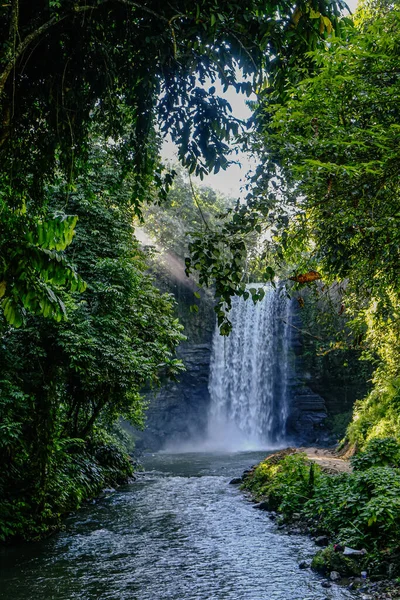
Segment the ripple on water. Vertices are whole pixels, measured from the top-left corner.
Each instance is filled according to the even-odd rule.
[[[337,600],[354,597],[347,591],[339,588],[323,589],[319,578],[310,572],[298,569],[298,562],[312,555],[313,544],[306,537],[281,535],[265,513],[254,510],[236,487],[227,485],[230,477],[249,465],[250,455],[214,457],[208,455],[174,456],[161,455],[153,458],[149,466],[153,466],[159,471],[141,475],[138,481],[94,505],[84,509],[68,521],[68,530],[38,545],[15,548],[3,559],[0,574],[3,600],[182,600],[322,600],[326,598]]]

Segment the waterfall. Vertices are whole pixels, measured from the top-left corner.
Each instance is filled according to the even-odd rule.
[[[286,424],[288,413],[288,389],[290,333],[289,329],[290,309],[289,300],[270,285],[266,285],[264,299],[254,304],[251,299],[246,301],[238,297],[233,299],[229,317],[233,326],[231,334],[227,337],[220,335],[217,327],[214,333],[209,382],[210,402],[208,426],[208,444],[210,448],[232,450],[239,450],[270,447],[282,444],[285,440]],[[261,287],[253,284],[247,287]]]

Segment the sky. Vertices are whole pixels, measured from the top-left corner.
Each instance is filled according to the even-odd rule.
[[[228,196],[236,198],[242,195],[241,190],[246,175],[255,165],[254,161],[251,161],[249,156],[242,152],[232,158],[239,163],[229,166],[225,171],[221,170],[218,174],[211,174],[202,180],[198,180],[199,184],[207,185],[219,191]],[[218,89],[218,85],[215,83],[219,95],[227,99],[232,108],[232,113],[235,117],[245,120],[250,117],[251,112],[247,104],[248,99],[246,95],[236,92],[233,88],[229,88],[226,92],[222,92],[222,88]],[[162,152],[163,159],[168,160],[177,161],[176,154],[176,148],[170,140],[166,140],[163,145]],[[352,12],[356,9],[357,0],[345,0]],[[256,100],[254,95],[250,100]]]
[[[231,158],[241,164],[230,165],[225,171],[221,170],[218,174],[214,174],[204,177],[202,181],[197,178],[193,178],[200,184],[207,185],[223,193],[228,196],[238,197],[240,194],[240,189],[246,174],[254,164],[247,155],[242,152],[237,155],[233,155]],[[256,100],[255,96],[248,98],[245,94],[237,93],[233,87],[224,92],[222,91],[222,87],[216,82],[212,84],[216,87],[218,95],[224,97],[230,104],[232,108],[232,113],[237,119],[247,120],[251,115],[251,111],[245,101],[252,100]],[[162,156],[164,159],[177,161],[176,154],[176,148],[170,140],[166,140],[163,145],[162,152]]]

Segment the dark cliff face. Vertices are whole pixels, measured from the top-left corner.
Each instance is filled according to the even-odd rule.
[[[211,350],[211,343],[209,344],[186,344],[179,349],[179,356],[183,361],[186,367],[186,372],[181,375],[179,381],[175,383],[171,382],[154,394],[149,395],[148,399],[150,403],[148,408],[145,431],[141,433],[137,446],[140,450],[158,450],[166,446],[174,446],[195,440],[204,436],[207,424],[207,414],[209,402],[208,381]]]
[[[166,383],[163,387],[148,394],[147,399],[149,403],[146,419],[145,431],[137,433],[136,445],[138,449],[156,451],[165,447],[181,444],[204,437],[206,428],[209,402],[208,382],[213,332],[215,325],[215,314],[212,294],[199,289],[194,281],[184,276],[184,262],[174,257],[172,271],[165,260],[154,267],[156,285],[163,291],[174,294],[177,304],[177,315],[184,326],[184,333],[188,340],[179,346],[177,354],[185,365],[186,371],[179,376],[179,381]],[[200,299],[196,298],[194,292],[200,292]],[[197,305],[197,312],[190,308]]]
[[[303,336],[301,332],[302,322],[296,304],[292,301],[290,321],[291,325],[291,343],[292,365],[288,388],[290,396],[290,410],[287,422],[287,435],[294,443],[304,445],[324,442],[327,438],[327,431],[325,425],[325,421],[328,415],[325,399],[313,389],[314,382],[312,376],[305,368],[304,354],[305,350]]]

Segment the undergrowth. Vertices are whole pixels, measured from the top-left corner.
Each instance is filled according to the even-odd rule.
[[[69,513],[79,508],[84,501],[96,497],[106,487],[115,486],[126,482],[133,472],[132,464],[124,446],[115,434],[108,433],[97,429],[89,442],[79,439],[60,439],[53,447],[50,461],[46,475],[46,485],[42,488],[32,477],[26,463],[12,466],[11,473],[0,472],[0,542],[12,539],[37,540],[56,531],[62,527],[62,519]],[[8,484],[8,477],[12,477],[15,484],[12,489]]]
[[[400,472],[398,468],[400,452],[400,446],[394,439],[372,440],[363,452],[353,458],[353,472],[334,475],[326,473],[316,464],[308,460],[304,453],[289,454],[278,460],[272,456],[260,463],[244,482],[243,488],[251,491],[256,499],[266,501],[269,508],[281,513],[283,520],[289,523],[295,518],[298,522],[307,523],[308,532],[327,535],[332,541],[343,545],[367,550],[366,561],[370,572],[382,572],[382,566],[390,563],[390,575],[400,575],[399,553],[400,549]]]

